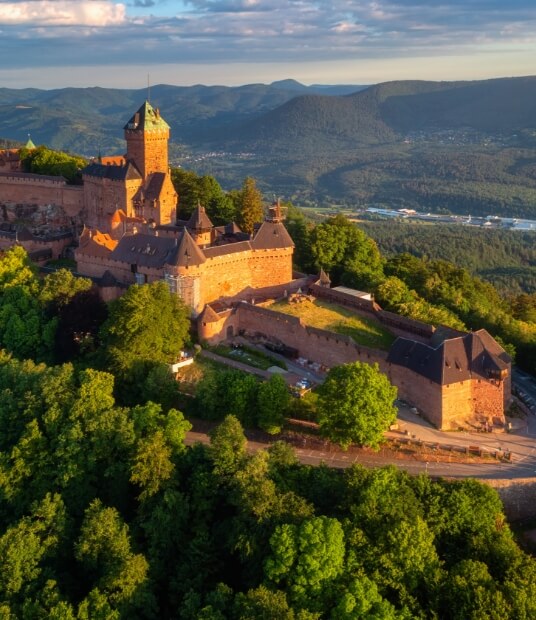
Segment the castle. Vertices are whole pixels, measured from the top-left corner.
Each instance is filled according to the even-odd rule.
[[[323,273],[319,280],[292,272],[292,258],[294,245],[284,225],[280,206],[276,202],[252,235],[244,233],[234,224],[215,227],[200,204],[188,220],[177,220],[177,195],[171,181],[168,160],[169,127],[157,110],[146,101],[124,127],[127,148],[125,157],[98,158],[82,171],[83,187],[69,187],[60,179],[29,175],[16,171],[0,173],[0,202],[8,195],[29,196],[53,201],[80,218],[85,223],[75,254],[78,272],[95,280],[106,300],[120,295],[128,285],[164,280],[172,292],[180,296],[191,309],[201,341],[216,343],[239,334],[290,347],[301,355],[326,367],[358,360],[377,364],[398,388],[400,397],[420,409],[427,418],[439,428],[448,429],[471,423],[485,425],[504,422],[504,410],[510,399],[511,359],[485,330],[469,333],[443,330],[384,311],[372,300],[330,288],[330,282]],[[256,301],[284,296],[299,289],[308,290],[314,295],[344,305],[381,323],[398,337],[387,353],[358,345],[350,338],[306,325],[299,319],[255,305]],[[29,244],[31,234],[15,240]]]

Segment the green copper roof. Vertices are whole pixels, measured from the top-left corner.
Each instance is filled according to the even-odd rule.
[[[31,139],[31,138],[29,135],[27,143],[25,144],[25,148],[29,150],[37,148]]]
[[[169,126],[161,117],[158,109],[153,108],[147,100],[131,118],[125,126],[125,130],[153,131],[162,130],[168,130]]]

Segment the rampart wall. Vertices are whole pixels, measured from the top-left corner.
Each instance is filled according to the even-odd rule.
[[[494,488],[498,493],[503,502],[506,516],[511,521],[517,521],[536,517],[536,478],[529,478],[523,479],[519,478],[511,480],[480,480],[485,483]]]
[[[79,214],[83,205],[83,186],[68,186],[62,177],[49,177],[40,175],[16,173],[12,174],[6,173],[0,173],[0,203],[25,204],[43,206],[53,204],[62,206],[69,215],[73,217]]]
[[[261,334],[273,340],[279,341],[290,347],[297,349],[303,357],[328,367],[358,361],[369,363],[378,363],[384,373],[387,369],[387,353],[356,344],[350,337],[305,325],[299,318],[282,313],[242,303],[235,309],[238,316],[237,329],[253,334]]]
[[[0,234],[0,250],[3,251],[12,247],[16,244],[22,246],[28,254],[32,254],[46,250],[50,250],[50,254],[49,258],[53,259],[57,259],[61,257],[64,249],[72,243],[73,239],[72,235],[67,235],[52,239],[41,239],[37,237],[32,239],[17,241],[14,235],[4,235]]]

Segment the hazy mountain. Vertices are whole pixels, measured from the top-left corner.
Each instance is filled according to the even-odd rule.
[[[400,141],[412,132],[429,132],[469,130],[491,134],[504,134],[536,128],[536,77],[528,77],[469,82],[431,82],[409,81],[392,82],[375,85],[347,96],[300,95],[258,118],[234,128],[234,137],[228,136],[234,147],[270,151],[297,152],[325,150],[347,150],[359,144],[382,144]]]
[[[318,92],[317,88],[304,86],[293,80],[284,80],[271,85],[257,84],[234,87],[197,85],[189,87],[158,85],[149,89],[127,90],[96,88],[72,88],[48,90],[30,89],[17,90],[0,88],[0,137],[23,140],[30,131],[35,144],[43,143],[53,148],[65,149],[87,155],[95,154],[99,149],[120,151],[124,146],[122,138],[122,127],[134,110],[149,96],[152,104],[161,108],[164,116],[172,128],[173,141],[195,145],[199,142],[210,140],[215,132],[248,121],[276,108],[295,97],[297,92]],[[355,90],[363,88],[358,85],[337,90],[336,86],[328,87],[336,95],[348,88]]]

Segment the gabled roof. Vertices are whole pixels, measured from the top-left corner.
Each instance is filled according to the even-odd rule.
[[[163,130],[169,130],[169,126],[161,117],[158,109],[154,109],[148,101],[145,101],[135,114],[130,119],[124,127],[124,130],[136,130],[146,132]]]
[[[158,200],[162,191],[162,188],[165,182],[166,174],[162,172],[155,172],[150,175],[150,177],[145,189],[144,193],[147,200]]]
[[[79,240],[79,247],[77,251],[86,254],[94,256],[109,256],[118,243],[106,233],[102,233],[97,230],[93,230],[85,228],[82,233]]]
[[[171,255],[167,263],[171,265],[183,267],[197,266],[202,264],[207,260],[205,255],[193,239],[186,228],[185,228],[178,244],[175,250]]]
[[[188,221],[187,225],[190,230],[208,230],[213,228],[213,224],[207,215],[204,207],[199,204],[197,205]]]
[[[405,367],[441,385],[447,385],[469,379],[474,375],[486,378],[490,377],[491,372],[508,370],[508,362],[503,360],[487,347],[485,342],[481,339],[478,333],[469,333],[461,336],[445,340],[435,347],[405,338],[398,338],[392,345],[387,358],[387,362]]]
[[[208,247],[203,250],[204,254],[207,258],[214,258],[219,256],[223,256],[229,254],[246,251],[252,249],[250,241],[237,241],[239,242],[230,243]]]
[[[130,264],[152,268],[161,268],[167,263],[175,248],[175,240],[171,238],[159,237],[143,233],[139,233],[132,235],[125,235],[118,243],[116,248],[110,255],[110,259]]]
[[[133,180],[137,179],[141,180],[142,176],[135,166],[129,161],[125,166],[111,165],[106,165],[94,162],[87,166],[82,170],[82,174],[88,176],[99,178],[104,178],[112,180]]]
[[[204,323],[209,323],[218,322],[220,319],[218,315],[212,307],[208,304],[206,304],[204,310],[200,316],[200,320]]]
[[[264,221],[260,227],[251,243],[251,247],[256,250],[263,249],[276,249],[294,247],[294,244],[284,225],[280,222]]]

